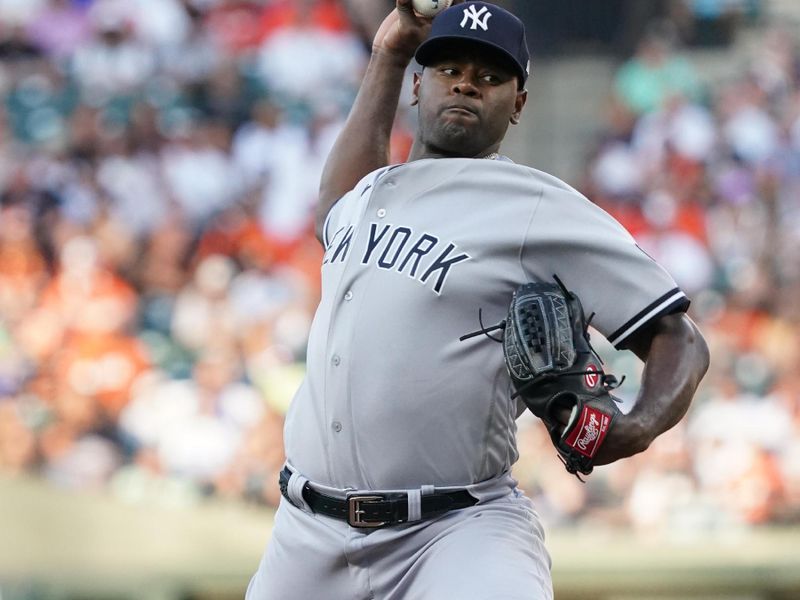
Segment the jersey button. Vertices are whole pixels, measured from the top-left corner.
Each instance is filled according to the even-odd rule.
[[[331,426],[332,426],[333,431],[337,433],[341,432],[342,428],[342,424],[338,421],[333,421]]]
[[[379,218],[383,218],[386,216],[386,212],[388,212],[384,209],[382,208],[377,210],[377,215]]]
[[[339,366],[341,362],[341,358],[337,355],[334,355],[331,360],[332,364],[335,366]]]
[[[353,296],[353,294],[352,290],[349,290],[345,293],[344,298],[347,302],[348,301],[352,300]]]

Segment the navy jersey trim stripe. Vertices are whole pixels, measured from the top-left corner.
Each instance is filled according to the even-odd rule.
[[[684,312],[688,309],[690,302],[683,291],[678,288],[674,288],[654,301],[634,316],[621,327],[614,332],[607,338],[610,343],[616,347],[634,332],[647,323],[658,317],[679,312]]]

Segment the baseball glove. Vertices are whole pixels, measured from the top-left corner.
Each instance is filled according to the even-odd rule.
[[[555,275],[555,283],[525,283],[514,292],[506,320],[495,326],[466,336],[461,339],[498,329],[504,330],[502,342],[506,367],[516,391],[512,397],[520,396],[528,408],[544,422],[553,443],[568,472],[587,475],[592,472],[594,459],[620,412],[616,405],[618,401],[610,392],[623,382],[604,372],[602,362],[590,344],[588,329],[591,318],[586,319],[580,299],[566,288]],[[566,425],[557,417],[569,414]]]

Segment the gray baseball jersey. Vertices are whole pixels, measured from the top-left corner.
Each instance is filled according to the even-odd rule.
[[[556,177],[508,161],[463,159],[426,159],[374,171],[335,204],[325,222],[321,301],[310,332],[306,377],[287,414],[285,433],[288,464],[312,481],[335,488],[378,490],[467,485],[501,476],[516,461],[515,422],[522,405],[512,399],[500,347],[480,337],[461,342],[459,337],[478,328],[478,310],[487,325],[504,319],[513,290],[525,281],[551,281],[554,273],[580,297],[587,314],[596,313],[592,325],[616,346],[655,317],[685,309],[689,302],[670,275],[638,247],[632,237],[610,216]]]

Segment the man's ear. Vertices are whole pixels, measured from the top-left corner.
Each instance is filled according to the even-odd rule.
[[[422,75],[420,72],[414,72],[413,75],[412,98],[410,105],[415,107],[419,102],[419,91]]]
[[[527,90],[522,90],[517,93],[515,101],[515,105],[514,110],[510,118],[510,122],[515,125],[520,122],[521,113],[526,103],[528,94]]]

